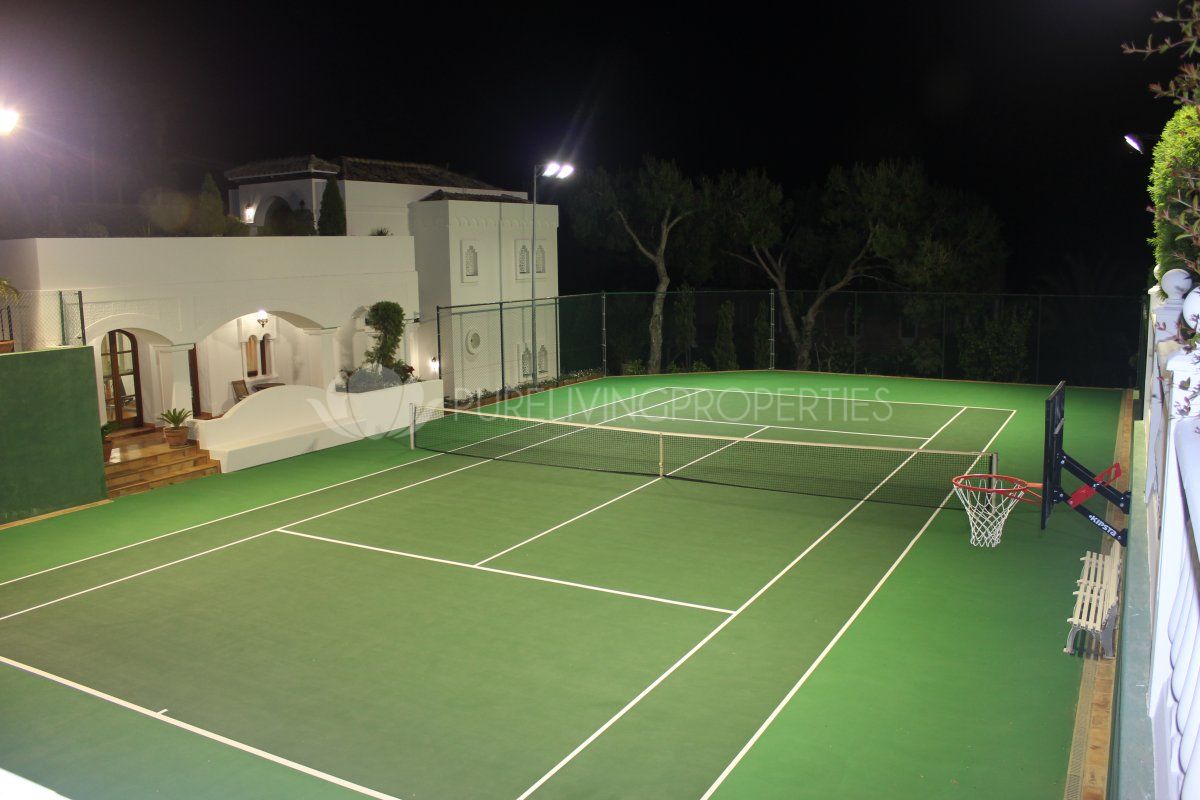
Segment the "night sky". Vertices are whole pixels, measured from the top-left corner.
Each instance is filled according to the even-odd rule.
[[[1149,163],[1122,144],[1125,132],[1145,133],[1150,142],[1174,109],[1145,90],[1149,81],[1170,78],[1175,63],[1121,55],[1121,41],[1145,39],[1154,9],[1173,10],[1168,0],[962,0],[908,4],[829,4],[825,16],[800,5],[789,18],[739,5],[741,16],[665,15],[607,5],[587,6],[587,17],[519,12],[509,4],[493,15],[456,6],[454,15],[414,19],[365,6],[273,4],[269,13],[253,4],[154,8],[9,2],[0,8],[0,100],[20,108],[41,150],[87,151],[94,136],[100,157],[116,163],[143,158],[151,142],[161,142],[178,165],[179,188],[194,188],[201,173],[254,159],[314,152],[444,164],[506,188],[527,189],[531,164],[548,156],[568,156],[580,167],[634,165],[643,152],[676,159],[694,174],[759,166],[794,189],[820,180],[831,164],[894,157],[920,158],[938,181],[981,195],[1001,216],[1010,253],[1006,283],[1010,292],[1040,289],[1066,261],[1086,265],[1096,276],[1095,293],[1135,293],[1150,266],[1145,187]],[[572,242],[564,240],[563,290],[649,287],[651,270],[624,265],[605,275],[571,264]]]

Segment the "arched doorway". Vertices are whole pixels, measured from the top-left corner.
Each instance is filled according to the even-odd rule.
[[[141,387],[137,340],[133,333],[117,328],[102,337],[100,355],[107,421],[123,427],[141,427],[143,423],[143,400]]]

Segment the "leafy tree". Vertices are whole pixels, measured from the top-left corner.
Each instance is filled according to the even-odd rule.
[[[959,363],[964,379],[1011,382],[1030,380],[1028,343],[1032,319],[1031,310],[1021,307],[1013,309],[1001,309],[980,319],[975,320],[974,324],[960,333],[959,348]]]
[[[662,371],[663,327],[663,310],[672,275],[667,265],[675,263],[679,249],[677,241],[680,225],[701,211],[701,196],[695,181],[684,174],[673,161],[665,161],[646,156],[636,171],[611,172],[601,169],[589,171],[573,194],[569,210],[576,234],[583,242],[605,246],[618,251],[632,251],[654,267],[656,279],[655,295],[649,321],[649,352],[645,370],[655,374]],[[694,270],[701,266],[700,262],[684,260],[684,265]]]
[[[680,366],[690,370],[693,350],[697,343],[697,333],[695,320],[696,306],[695,292],[690,286],[684,285],[673,301],[671,327],[674,352],[682,357],[682,362]]]
[[[221,194],[211,173],[206,173],[203,180],[197,204],[190,220],[189,229],[190,233],[195,236],[216,236],[224,234],[227,226]]]
[[[14,304],[18,302],[21,296],[19,291],[11,283],[8,279],[0,278],[0,304],[6,305],[10,304]]]
[[[404,312],[400,305],[392,301],[378,301],[368,309],[364,322],[379,333],[375,346],[365,352],[365,361],[369,364],[375,364],[393,371],[400,362],[396,362],[396,352],[402,339],[405,328]]]
[[[779,306],[785,329],[795,348],[796,369],[808,369],[812,362],[814,335],[822,307],[835,293],[870,280],[913,289],[940,290],[999,288],[1004,253],[996,217],[985,205],[963,194],[931,183],[917,163],[884,161],[874,164],[832,168],[822,189],[795,200],[785,198],[782,188],[760,170],[723,174],[706,192],[715,213],[713,219],[725,236],[725,252],[739,262],[760,268],[778,291]],[[798,321],[788,295],[789,285],[803,279],[814,297]]]
[[[713,355],[715,369],[719,371],[738,370],[737,354],[734,342],[734,306],[732,300],[727,300],[718,308],[716,337]]]
[[[328,176],[321,200],[321,204],[317,226],[319,235],[326,236],[344,236],[347,232],[346,210],[344,202],[336,181],[333,177]]]

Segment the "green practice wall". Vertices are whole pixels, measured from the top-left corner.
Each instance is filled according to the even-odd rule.
[[[0,355],[0,524],[98,500],[106,497],[96,399],[96,380],[92,347],[78,347]]]

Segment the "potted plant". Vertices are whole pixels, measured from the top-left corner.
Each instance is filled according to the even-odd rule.
[[[188,429],[184,424],[191,415],[191,411],[183,409],[173,408],[162,412],[158,418],[166,424],[164,431],[166,442],[170,447],[182,447],[188,445]]]
[[[103,459],[106,463],[111,456],[114,444],[110,435],[121,427],[118,423],[109,421],[100,426],[100,430],[103,446]]]

